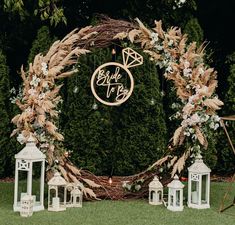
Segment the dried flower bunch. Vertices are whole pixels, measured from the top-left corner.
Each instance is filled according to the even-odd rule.
[[[12,135],[19,134],[23,135],[26,141],[30,133],[37,139],[40,149],[46,153],[49,167],[48,173],[50,177],[51,168],[55,165],[60,171],[66,180],[74,182],[82,182],[93,188],[101,187],[97,183],[101,184],[103,188],[100,196],[110,196],[109,188],[104,185],[103,178],[99,178],[87,172],[77,169],[64,155],[65,151],[61,143],[63,137],[57,127],[57,123],[59,115],[58,104],[62,101],[59,92],[61,85],[58,85],[56,81],[62,78],[70,76],[77,71],[72,68],[80,55],[89,53],[92,48],[96,48],[109,46],[115,39],[128,39],[142,48],[144,52],[150,55],[150,59],[165,70],[164,76],[169,80],[173,81],[181,104],[177,104],[178,109],[177,118],[182,120],[181,125],[175,132],[172,141],[172,149],[184,143],[185,139],[191,140],[191,147],[186,149],[179,158],[174,155],[174,151],[168,151],[166,156],[158,161],[143,173],[129,177],[132,182],[147,174],[150,169],[156,167],[160,167],[163,163],[167,162],[173,167],[172,176],[183,169],[185,161],[191,154],[201,149],[200,145],[206,149],[207,143],[205,128],[206,126],[212,129],[217,129],[219,120],[216,112],[223,104],[214,93],[217,85],[216,73],[212,68],[208,68],[203,62],[203,47],[197,48],[195,43],[187,44],[187,37],[181,33],[180,29],[174,27],[165,32],[162,28],[161,21],[156,22],[156,27],[152,29],[147,28],[137,19],[138,24],[106,18],[97,26],[88,26],[80,30],[76,29],[67,35],[63,40],[55,42],[51,47],[45,56],[40,54],[36,55],[33,63],[30,63],[27,73],[21,67],[21,74],[23,81],[23,92],[21,97],[14,100],[23,113],[15,116],[12,121],[17,127],[12,133]],[[84,193],[93,197],[97,197],[93,190],[81,184],[83,188]],[[118,187],[116,195],[124,197],[125,193],[119,194],[122,188]]]

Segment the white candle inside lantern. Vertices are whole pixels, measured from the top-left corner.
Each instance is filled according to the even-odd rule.
[[[20,197],[21,195],[20,199],[22,199],[25,195],[26,197],[27,193],[21,193]]]
[[[53,197],[52,200],[52,207],[55,208],[59,208],[60,201],[59,197]]]
[[[197,191],[193,191],[192,194],[192,203],[197,204],[198,202],[198,192]]]

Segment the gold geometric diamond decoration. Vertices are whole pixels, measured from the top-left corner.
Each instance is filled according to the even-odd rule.
[[[132,49],[128,47],[128,48],[123,49],[122,51],[123,61],[123,65],[127,68],[135,67],[143,64],[143,57],[138,53]]]

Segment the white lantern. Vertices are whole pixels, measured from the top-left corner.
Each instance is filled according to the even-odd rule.
[[[82,207],[82,199],[83,197],[82,192],[79,188],[79,186],[75,186],[73,190],[71,192],[71,196],[73,207]]]
[[[179,177],[176,175],[175,174],[173,181],[167,185],[168,189],[168,204],[167,209],[171,210],[172,211],[183,211],[183,191],[184,185],[179,181]]]
[[[49,180],[48,185],[48,211],[62,211],[66,210],[66,187],[67,183],[64,178],[61,177],[60,173],[56,172],[53,177]]]
[[[23,217],[29,217],[33,215],[33,197],[26,194],[27,195],[24,195],[21,199],[20,211],[20,215]]]
[[[201,209],[210,208],[210,201],[209,203],[210,197],[209,199],[210,193],[210,174],[211,170],[205,165],[202,159],[202,156],[199,154],[196,158],[195,163],[192,164],[188,169],[188,207],[193,208]]]
[[[154,176],[154,177],[153,181],[150,182],[149,187],[149,204],[154,205],[158,205],[162,204],[163,198],[163,186],[159,180],[157,176]]]
[[[71,183],[67,184],[66,189],[67,197],[70,197],[68,198],[67,198],[66,207],[82,207],[82,203],[83,195],[79,185],[74,183]]]
[[[19,153],[15,155],[16,162],[15,169],[15,181],[14,196],[14,200],[13,211],[20,211],[21,207],[21,203],[20,200],[24,195],[28,195],[33,197],[33,211],[37,211],[44,210],[44,186],[45,164],[45,160],[46,156],[36,147],[36,143],[34,138],[30,135],[26,143],[26,145]],[[33,180],[34,172],[37,164],[40,170],[40,178],[38,183],[38,177]],[[25,174],[26,183],[26,187],[23,187],[24,180],[21,184],[19,178]],[[31,187],[34,185],[34,188]]]

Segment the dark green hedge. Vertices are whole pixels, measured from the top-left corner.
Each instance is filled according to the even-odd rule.
[[[159,87],[158,73],[147,57],[144,61],[144,65],[131,70],[135,80],[135,87],[132,96],[123,104],[117,107],[109,107],[96,102],[91,92],[90,85],[90,79],[94,69],[103,63],[111,60],[111,49],[105,49],[99,50],[92,54],[81,57],[78,63],[80,72],[67,80],[64,106],[62,119],[65,135],[65,143],[68,148],[73,150],[72,159],[78,166],[88,169],[97,174],[112,174],[125,175],[135,173],[142,170],[159,158],[163,154],[166,143],[166,128],[162,103],[162,99]],[[94,102],[99,106],[97,110],[91,109]],[[78,86],[78,92],[74,93],[75,86]],[[152,99],[154,100],[154,105],[150,104]]]

